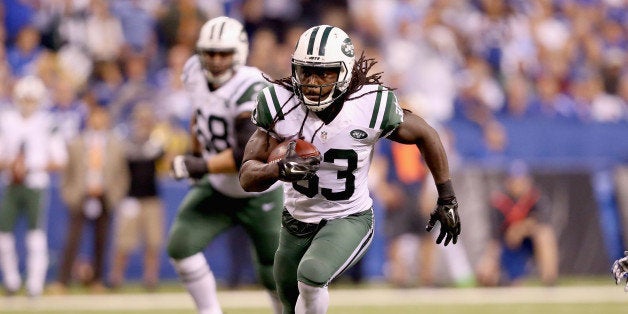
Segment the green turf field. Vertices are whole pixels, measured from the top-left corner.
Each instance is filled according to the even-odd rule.
[[[614,285],[610,279],[598,281],[581,281],[577,279],[562,282],[558,287],[542,287],[535,285],[513,288],[440,288],[392,289],[384,285],[346,286],[330,286],[331,305],[328,314],[379,314],[384,313],[403,314],[418,313],[441,314],[491,314],[495,313],[522,314],[564,313],[575,314],[594,313],[613,314],[628,313],[628,294],[623,291],[622,287]],[[191,298],[177,284],[162,287],[158,293],[143,293],[139,287],[128,287],[119,292],[103,294],[90,294],[80,290],[73,290],[67,295],[46,295],[37,299],[30,299],[23,295],[11,297],[0,297],[0,313],[20,314],[25,313],[69,314],[132,314],[152,313],[195,314]],[[219,290],[219,298],[225,314],[272,314],[266,292],[253,288],[238,290]]]

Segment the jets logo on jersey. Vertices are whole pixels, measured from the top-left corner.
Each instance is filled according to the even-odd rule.
[[[350,135],[354,138],[359,140],[364,139],[368,136],[366,132],[362,130],[358,129],[353,129],[355,130],[350,131]]]

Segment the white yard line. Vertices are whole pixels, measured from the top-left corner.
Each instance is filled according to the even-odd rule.
[[[335,306],[370,305],[473,304],[540,303],[628,303],[628,294],[624,293],[622,288],[614,285],[602,286],[555,287],[550,288],[528,287],[517,288],[413,289],[396,290],[392,289],[330,289],[331,304]],[[0,313],[4,311],[20,311],[29,310],[41,312],[52,311],[72,311],[76,312],[128,310],[193,310],[193,302],[186,293],[155,293],[153,294],[119,294],[46,296],[36,299],[31,299],[22,296],[10,297],[0,297]],[[219,291],[219,299],[223,308],[248,308],[271,307],[265,291],[250,291]]]

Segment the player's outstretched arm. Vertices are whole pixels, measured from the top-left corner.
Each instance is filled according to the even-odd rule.
[[[626,256],[615,261],[611,268],[611,273],[616,283],[616,284],[620,284],[622,279],[626,278],[626,284],[624,288],[624,291],[628,292],[628,251],[623,252]]]
[[[425,120],[410,112],[404,110],[404,117],[403,121],[388,138],[395,141],[406,144],[415,144],[419,149],[424,159],[434,178],[438,192],[437,206],[431,213],[426,230],[431,231],[437,222],[440,222],[441,227],[436,243],[439,244],[444,240],[445,246],[452,242],[456,244],[461,230],[461,226],[459,216],[457,211],[458,205],[452,183],[451,182],[448,162],[445,150],[438,134]]]
[[[272,150],[278,145],[278,141],[264,132],[258,129],[252,135],[246,145],[244,152],[242,165],[239,172],[240,183],[245,191],[256,192],[264,191],[278,180],[279,172],[278,166],[274,163],[270,164],[266,162]]]

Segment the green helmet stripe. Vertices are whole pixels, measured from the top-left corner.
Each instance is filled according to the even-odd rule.
[[[209,33],[210,36],[209,39],[213,39],[214,30],[216,26],[216,25],[217,24],[213,23]]]
[[[319,54],[320,56],[324,56],[325,54],[325,49],[328,38],[330,33],[333,28],[332,26],[328,26],[324,31],[322,36],[321,41],[319,48]]]
[[[379,86],[378,89],[376,98],[375,102],[375,106],[373,111],[371,120],[370,121],[369,128],[374,128],[377,120],[379,108],[381,100],[382,94],[382,86]]]
[[[310,36],[309,45],[308,43],[307,54],[309,55],[313,54],[313,52],[316,36],[318,31],[320,27],[315,27],[317,28],[314,28]]]
[[[402,120],[402,116],[398,114],[397,107],[397,101],[396,97],[392,91],[387,92],[387,100],[384,114],[380,128],[382,131],[381,135],[386,135],[393,130],[400,124]]]
[[[218,36],[218,39],[221,39],[223,34],[224,28],[226,24],[226,22],[223,22],[221,25]]]

